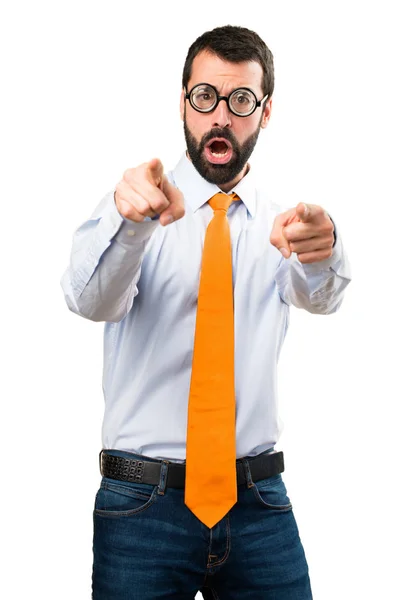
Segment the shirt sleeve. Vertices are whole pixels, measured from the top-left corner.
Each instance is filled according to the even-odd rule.
[[[137,283],[140,277],[141,267],[146,247],[156,228],[161,226],[157,220],[147,219],[140,224],[125,218],[117,210],[113,189],[103,199],[90,218],[79,227],[74,233],[69,265],[60,281],[67,305],[71,311],[90,320],[116,322],[122,320],[132,307],[134,298],[138,293]]]
[[[277,269],[276,280],[281,299],[287,304],[302,308],[311,313],[320,314],[330,314],[336,312],[342,303],[345,289],[351,280],[351,274],[349,262],[344,250],[342,240],[336,227],[336,238],[331,257],[319,262],[303,264],[299,261],[296,254],[292,253],[289,259],[282,258]]]

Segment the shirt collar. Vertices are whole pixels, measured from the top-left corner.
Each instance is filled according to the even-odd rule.
[[[194,213],[213,196],[222,190],[215,184],[210,183],[203,178],[195,168],[193,164],[184,152],[179,162],[173,172],[173,176],[175,184],[181,191]],[[255,217],[256,209],[256,195],[252,172],[252,167],[250,167],[248,172],[234,188],[230,192],[234,192],[238,195],[249,212],[252,218]]]

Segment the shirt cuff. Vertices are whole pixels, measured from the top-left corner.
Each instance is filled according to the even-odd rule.
[[[333,220],[330,215],[328,215],[333,225],[334,231],[333,229],[333,234],[334,238],[333,247],[336,245],[337,237],[336,225],[335,224]]]
[[[140,244],[148,239],[159,225],[159,216],[157,215],[153,218],[147,217],[141,222],[132,221],[120,214],[116,205],[114,197],[113,203],[113,207],[117,214],[120,222],[120,227],[117,233],[114,237],[116,241],[126,246],[133,246]]]

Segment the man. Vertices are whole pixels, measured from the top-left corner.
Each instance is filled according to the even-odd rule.
[[[274,450],[280,435],[276,406],[276,364],[287,327],[290,304],[314,313],[327,314],[337,311],[350,276],[340,237],[334,238],[334,224],[321,206],[302,204],[282,212],[269,188],[266,195],[258,189],[248,162],[261,129],[267,126],[271,115],[274,78],[272,53],[258,35],[244,28],[225,26],[204,34],[190,47],[183,71],[183,88],[180,103],[187,148],[175,169],[167,177],[158,158],[126,171],[122,179],[75,234],[70,265],[61,281],[69,309],[93,321],[105,321],[103,386],[106,403],[100,459],[102,483],[96,497],[94,513],[93,599],[97,600],[173,598],[187,600],[201,590],[205,598],[272,600],[312,599],[307,563],[292,508],[281,474],[284,469],[282,452]]]

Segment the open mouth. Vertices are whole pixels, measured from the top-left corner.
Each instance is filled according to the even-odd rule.
[[[227,163],[231,159],[233,151],[232,148],[231,143],[227,140],[223,138],[214,138],[209,141],[204,150],[205,155],[208,161],[214,164],[223,164]]]

